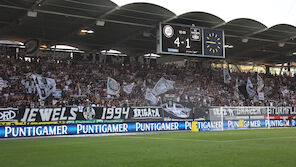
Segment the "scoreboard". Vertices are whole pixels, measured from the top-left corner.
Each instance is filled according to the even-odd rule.
[[[161,23],[159,27],[159,42],[158,53],[161,54],[179,55],[190,56],[206,57],[221,58],[225,58],[224,41],[224,32],[221,30],[209,29],[193,26],[164,23]]]

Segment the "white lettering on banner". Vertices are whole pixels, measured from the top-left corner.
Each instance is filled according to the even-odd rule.
[[[41,109],[39,110],[42,122],[43,121],[50,121],[50,117],[52,113],[53,109],[51,108],[47,108],[45,109]]]
[[[137,108],[133,109],[134,116],[132,117],[136,119],[139,118],[137,119],[146,118],[161,118],[158,108],[153,109],[151,108]]]
[[[108,119],[106,120],[115,119],[120,119],[124,114],[124,119],[128,119],[129,113],[130,108],[103,108],[103,111],[101,119],[103,120]]]
[[[52,119],[50,120],[54,121],[58,121],[60,116],[60,108],[54,108],[53,111]]]
[[[238,121],[228,121],[228,127],[230,128],[234,128],[239,127]]]
[[[8,121],[14,119],[16,116],[16,112],[12,110],[8,110],[6,111],[1,111],[0,114],[0,121]]]
[[[30,122],[34,122],[36,119],[36,111],[37,113],[39,109],[32,109],[30,113],[29,114],[27,121]]]
[[[78,109],[79,108],[71,108],[70,111],[70,115],[68,119],[69,120],[76,120]]]
[[[89,134],[106,133],[117,133],[128,132],[128,124],[124,123],[122,124],[106,124],[100,125],[102,124],[96,125],[98,124],[90,125],[77,124],[77,134]]]
[[[137,121],[136,126],[136,131],[157,131],[174,130],[179,130],[179,126],[178,122],[171,122],[155,123],[138,123]]]
[[[185,130],[189,130],[187,129],[191,130],[192,128],[192,122],[190,122],[186,121],[185,124]]]
[[[4,137],[10,137],[8,136],[17,137],[24,137],[29,136],[27,137],[34,136],[39,136],[58,135],[63,135],[68,134],[68,128],[66,125],[62,125],[60,126],[46,126],[28,127],[5,127],[5,132]]]
[[[66,107],[62,107],[64,108],[50,108],[36,109],[38,108],[30,109],[25,109],[25,111],[22,120],[21,118],[21,122],[36,122],[36,118],[38,114],[39,114],[42,122],[55,121],[74,120],[76,120],[78,109],[79,108],[70,108],[70,112],[69,116],[66,116]]]
[[[207,129],[211,128],[215,129],[219,128],[219,130],[222,126],[222,124],[219,120],[218,122],[198,122],[198,127],[203,129]]]

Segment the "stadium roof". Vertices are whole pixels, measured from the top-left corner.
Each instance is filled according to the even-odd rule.
[[[225,30],[226,40],[226,44],[234,47],[226,50],[226,58],[228,62],[237,63],[255,62],[261,64],[272,64],[293,61],[295,61],[296,55],[292,54],[296,51],[296,28],[294,22],[286,18],[291,18],[296,15],[288,15],[296,12],[292,8],[294,1],[286,1],[272,5],[279,8],[273,12],[278,16],[272,15],[270,8],[273,0],[266,5],[267,13],[262,10],[261,14],[254,15],[262,6],[261,2],[252,3],[252,0],[247,2],[252,6],[240,2],[230,1],[223,1],[223,3],[230,2],[242,6],[239,8],[226,9],[221,6],[222,2],[219,2],[215,5],[210,5],[200,1],[200,5],[194,5],[192,0],[184,1],[186,4],[178,2],[178,9],[172,6],[175,2],[165,0],[163,1],[149,0],[149,2],[159,3],[157,4],[143,2],[139,3],[129,0],[125,3],[121,0],[116,0],[112,1],[108,0],[2,0],[0,3],[0,39],[7,39],[24,41],[31,38],[37,38],[41,40],[43,44],[49,45],[60,44],[66,44],[84,49],[93,50],[115,49],[132,56],[137,56],[156,51],[156,33],[159,22],[165,22],[185,24],[220,29]],[[286,5],[284,16],[280,16],[278,11]],[[264,19],[265,14],[269,14],[271,19]],[[275,21],[285,23],[274,25]],[[239,10],[249,12],[238,13]],[[230,12],[230,16],[225,15]],[[85,29],[85,33],[80,31]],[[30,13],[27,11],[35,11]]]

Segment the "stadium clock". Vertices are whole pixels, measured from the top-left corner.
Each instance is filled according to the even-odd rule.
[[[224,57],[224,49],[223,45],[224,41],[223,35],[223,31],[216,30],[210,29],[204,29],[204,55],[212,56],[223,57]]]

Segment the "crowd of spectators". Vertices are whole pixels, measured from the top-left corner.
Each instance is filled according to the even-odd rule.
[[[81,105],[110,106],[144,106],[151,105],[151,102],[145,99],[145,94],[146,88],[153,88],[159,79],[163,77],[169,80],[175,81],[174,89],[165,93],[174,96],[176,101],[192,103],[197,106],[274,106],[278,105],[285,106],[295,106],[295,78],[285,75],[277,76],[269,74],[259,74],[264,82],[264,99],[259,99],[257,95],[247,98],[241,92],[237,92],[237,86],[246,84],[247,79],[250,78],[256,91],[257,73],[247,73],[235,72],[231,73],[232,80],[229,84],[224,83],[223,74],[223,69],[212,68],[210,64],[208,66],[202,65],[194,67],[182,67],[175,65],[156,65],[150,66],[138,63],[132,64],[110,64],[79,60],[72,59],[59,62],[49,59],[44,59],[33,60],[30,62],[20,58],[16,59],[5,55],[0,55],[0,107],[51,107]],[[28,77],[31,74],[37,74],[44,77],[53,78],[56,83],[56,89],[61,90],[61,97],[55,97],[52,95],[43,100],[40,99],[34,86],[32,78]],[[135,86],[130,94],[122,91],[116,96],[106,94],[107,80],[108,77],[112,77],[123,86],[134,82]],[[159,99],[158,106],[166,99],[164,93]],[[30,90],[26,84],[32,84]],[[235,96],[236,91],[240,96]]]

